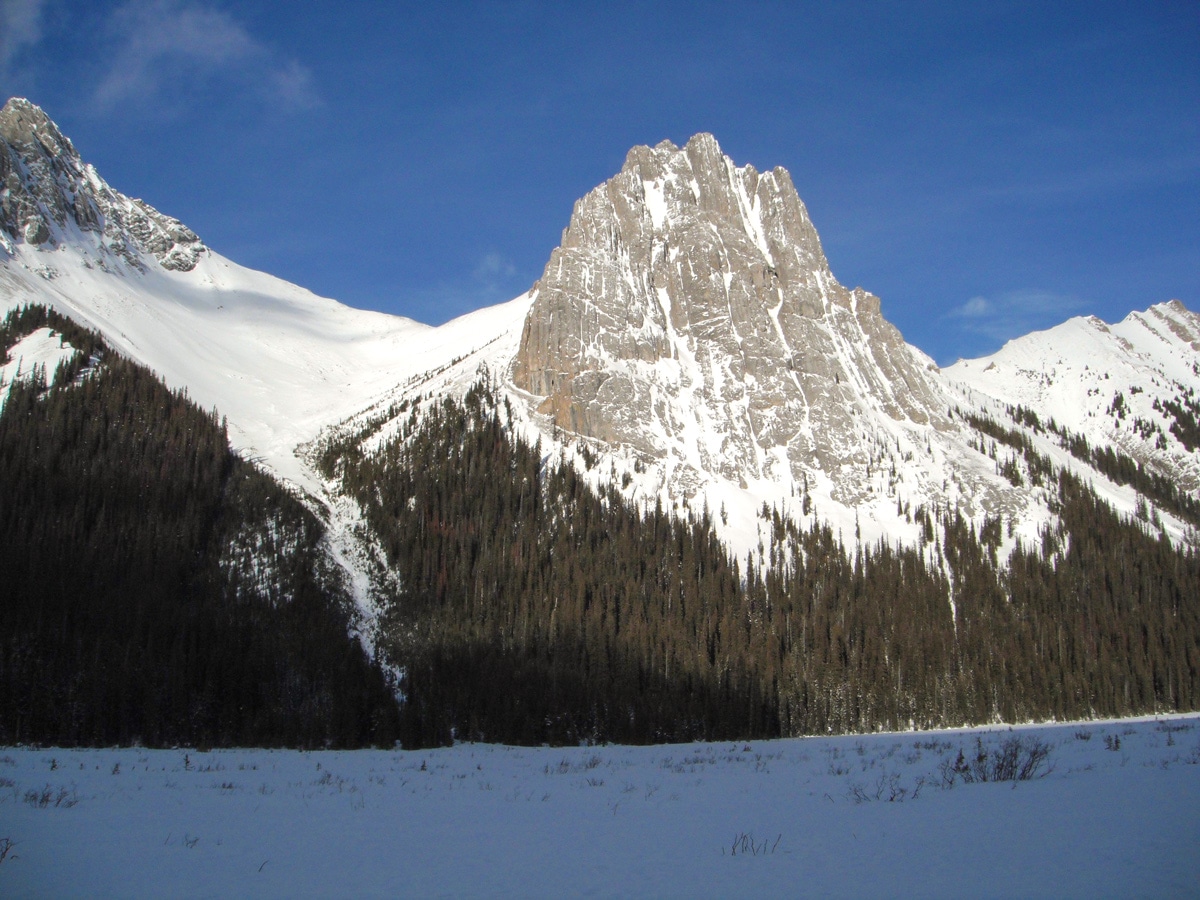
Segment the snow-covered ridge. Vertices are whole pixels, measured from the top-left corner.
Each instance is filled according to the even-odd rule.
[[[268,275],[245,268],[206,248],[189,229],[109,187],[37,106],[14,99],[0,113],[0,168],[10,173],[0,196],[0,309],[41,302],[102,333],[115,348],[154,370],[173,388],[186,389],[195,401],[228,417],[235,448],[306,489],[314,485],[310,472],[295,459],[294,448],[399,383],[491,341],[522,314],[518,303],[475,313],[436,329],[405,318],[354,309]],[[163,226],[186,243],[189,265],[180,265],[181,243],[164,244]]]
[[[9,100],[0,111],[0,185],[0,249],[11,252],[15,241],[35,246],[55,247],[63,243],[86,243],[97,251],[101,260],[119,260],[136,268],[143,269],[143,256],[150,257],[163,268],[188,272],[206,249],[194,232],[175,219],[165,216],[142,201],[126,197],[110,188],[92,166],[83,163],[73,145],[39,107],[19,97]]]
[[[1023,406],[1085,438],[1094,446],[1111,446],[1194,492],[1200,491],[1200,455],[1181,435],[1186,433],[1175,411],[1185,416],[1200,407],[1200,316],[1173,300],[1130,315],[1118,324],[1109,325],[1094,317],[1077,317],[1046,331],[1033,333],[1011,341],[993,356],[959,362],[942,371],[946,382],[968,392],[977,403],[996,402],[1012,407]]]
[[[167,384],[227,417],[234,449],[270,468],[325,511],[341,559],[355,558],[353,516],[311,463],[309,451],[323,433],[351,427],[406,397],[466,390],[484,366],[514,403],[513,429],[574,460],[585,446],[603,459],[590,478],[612,478],[633,499],[682,511],[707,506],[738,555],[761,547],[764,504],[803,524],[829,521],[847,542],[918,542],[917,509],[957,509],[969,518],[1004,517],[1012,535],[1032,539],[1050,519],[1049,498],[1001,473],[1006,455],[988,454],[955,408],[988,416],[1011,428],[1006,407],[1030,407],[1097,445],[1112,446],[1195,490],[1200,489],[1200,457],[1170,426],[1200,389],[1200,324],[1180,303],[1164,304],[1112,326],[1076,319],[1051,332],[1016,340],[990,359],[962,362],[942,372],[883,318],[878,298],[834,280],[811,221],[786,172],[733,165],[710,135],[631,150],[622,172],[581,199],[537,286],[523,296],[434,328],[405,318],[354,309],[221,257],[183,225],[110,188],[36,106],[12,100],[0,115],[0,164],[9,173],[0,194],[0,309],[41,302],[100,332],[115,348],[157,372]],[[1040,437],[1039,451],[1092,477],[1091,469]],[[1119,509],[1133,511],[1138,497],[1130,487],[1106,486]],[[1168,519],[1168,532],[1179,537],[1184,527]]]
[[[0,176],[5,177],[0,194],[0,311],[28,303],[43,303],[102,333],[116,349],[157,372],[171,388],[185,389],[196,402],[227,417],[235,450],[259,461],[305,491],[319,490],[319,482],[294,451],[329,425],[346,418],[395,385],[493,341],[523,315],[520,302],[474,313],[436,329],[402,317],[354,309],[269,275],[245,268],[208,249],[187,227],[110,188],[38,106],[14,98],[0,112]]]

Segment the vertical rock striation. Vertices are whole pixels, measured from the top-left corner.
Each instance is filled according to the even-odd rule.
[[[939,426],[944,405],[927,372],[930,361],[904,343],[900,333],[881,316],[879,299],[859,289],[848,290],[833,277],[813,225],[785,169],[760,173],[750,166],[736,167],[709,134],[698,134],[681,149],[669,142],[631,149],[620,173],[576,203],[571,220],[538,283],[512,374],[518,387],[538,397],[538,407],[557,427],[682,463],[684,468],[745,484],[750,479],[798,480],[816,469],[830,476],[838,500],[854,503],[867,461],[863,417]]]

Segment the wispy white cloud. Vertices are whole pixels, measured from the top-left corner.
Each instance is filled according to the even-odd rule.
[[[1016,203],[1025,206],[1040,203],[1057,203],[1076,198],[1135,191],[1194,180],[1200,167],[1194,152],[1182,153],[1165,148],[1132,158],[1116,159],[1059,169],[1048,175],[1044,173],[976,189],[972,195],[988,202]]]
[[[321,104],[311,71],[293,59],[281,67],[271,71],[269,77],[273,95],[287,107],[297,109],[310,108]]]
[[[42,16],[45,4],[43,0],[0,0],[0,77],[7,77],[23,52],[36,46],[42,38]]]
[[[266,101],[291,109],[312,107],[320,103],[310,71],[297,61],[284,58],[249,33],[244,26],[222,10],[186,0],[154,0],[150,2],[130,2],[116,9],[107,25],[116,45],[109,65],[94,92],[94,102],[104,111],[126,102],[151,103],[201,87],[218,77],[249,87]]]
[[[1002,292],[992,297],[974,296],[944,315],[944,320],[965,332],[986,337],[994,341],[1003,342],[1026,333],[1058,324],[1081,310],[1084,302],[1074,296],[1036,289]]]
[[[956,318],[979,319],[987,316],[993,312],[994,306],[986,297],[977,296],[972,298],[960,307],[955,308],[950,315]]]
[[[492,251],[485,254],[479,261],[474,271],[475,278],[482,282],[492,282],[504,279],[509,279],[516,275],[516,268],[514,264],[498,252]]]

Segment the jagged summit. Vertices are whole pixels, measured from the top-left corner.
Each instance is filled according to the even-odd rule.
[[[15,98],[0,113],[0,307],[41,302],[103,333],[112,345],[228,417],[233,444],[313,496],[328,496],[338,533],[353,545],[355,513],[312,465],[309,453],[323,433],[371,433],[388,426],[386,411],[469,388],[484,366],[511,402],[514,430],[587,466],[591,478],[609,480],[633,499],[670,508],[721,510],[722,535],[740,552],[761,547],[764,505],[804,524],[826,523],[860,541],[927,542],[920,512],[955,510],[978,526],[1003,519],[1006,545],[1039,540],[1056,504],[1043,472],[995,436],[1020,428],[1038,452],[1099,482],[1118,510],[1132,514],[1142,502],[1130,465],[1193,492],[1199,484],[1200,321],[1176,301],[1112,325],[1080,319],[1047,336],[1030,335],[988,360],[969,361],[942,372],[883,318],[878,297],[838,283],[787,171],[734,165],[711,135],[631,149],[620,172],[579,200],[538,284],[526,295],[436,328],[348,307],[227,261],[177,221],[111,189],[38,106]],[[1176,537],[1188,528],[1158,496],[1164,526]],[[1016,414],[1018,405],[1043,417],[1045,429]]]
[[[761,173],[751,166],[735,166],[710,134],[697,134],[682,149],[669,142],[632,148],[620,173],[577,202],[560,247],[553,252],[536,289],[513,372],[516,386],[540,398],[539,409],[559,428],[631,447],[654,458],[670,458],[679,464],[673,475],[685,492],[707,472],[743,484],[759,479],[788,482],[827,476],[840,503],[860,500],[869,456],[864,439],[863,419],[941,425],[945,407],[928,377],[929,360],[905,344],[899,332],[881,316],[879,299],[862,290],[847,290],[832,275],[816,231],[785,169]]]
[[[695,203],[707,218],[725,219],[741,216],[749,227],[751,236],[771,264],[787,265],[792,261],[803,271],[819,271],[832,277],[816,231],[786,169],[779,167],[761,174],[750,164],[738,168],[722,151],[715,137],[708,133],[697,133],[680,149],[667,139],[652,149],[645,146],[633,147],[627,155],[622,171],[639,175],[644,184],[661,184],[666,208],[656,208],[655,225],[662,231],[671,221],[678,221],[687,205]],[[752,211],[738,201],[762,201],[765,208],[772,199],[779,203],[771,212],[772,229],[755,228],[747,214]],[[689,191],[681,193],[679,187],[686,187]]]
[[[953,509],[976,523],[1004,518],[1008,540],[1035,540],[1054,505],[1035,474],[980,440],[977,428],[988,421],[1009,422],[1020,405],[1041,415],[1067,436],[1038,446],[1062,465],[1091,467],[1097,459],[1067,452],[1062,447],[1106,447],[1193,491],[1200,480],[1194,443],[1200,327],[1181,303],[1164,304],[1114,325],[1075,319],[1050,335],[1022,338],[990,360],[966,362],[943,373],[883,317],[879,299],[860,288],[847,289],[834,278],[814,226],[786,170],[736,166],[710,134],[697,134],[681,148],[670,142],[630,149],[620,172],[579,200],[535,290],[511,373],[545,433],[585,441],[632,464],[634,490],[659,498],[728,508],[753,547],[753,511],[767,504],[796,519],[814,515],[866,540],[920,541],[912,509]],[[1110,465],[1105,489],[1121,509],[1133,510],[1137,499]]]
[[[175,271],[191,271],[205,247],[196,234],[177,220],[163,215],[147,204],[112,190],[91,165],[84,164],[75,148],[40,107],[23,98],[11,98],[0,111],[0,244],[10,254],[15,241],[38,247],[54,247],[67,238],[89,238],[102,263],[110,256],[141,270],[148,262]]]
[[[51,156],[69,155],[78,158],[78,154],[70,140],[61,133],[55,124],[39,106],[24,98],[15,97],[8,100],[0,112],[0,136],[11,145],[27,148],[39,143]]]

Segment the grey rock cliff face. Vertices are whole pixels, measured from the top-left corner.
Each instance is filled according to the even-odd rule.
[[[699,134],[680,149],[669,142],[631,150],[620,173],[576,203],[572,217],[538,284],[513,370],[515,385],[539,398],[539,408],[557,427],[657,456],[675,456],[685,467],[745,483],[750,479],[798,480],[819,469],[834,480],[837,499],[854,503],[869,462],[864,421],[882,418],[941,427],[944,405],[926,370],[930,362],[905,344],[899,332],[881,316],[879,299],[863,291],[846,289],[832,276],[816,231],[784,168],[759,174],[752,166],[735,167],[711,135]]]
[[[129,198],[111,189],[90,165],[84,164],[72,144],[38,106],[19,98],[9,100],[0,111],[0,230],[12,240],[38,246],[55,246],[72,229],[95,235],[102,250],[112,253],[137,268],[143,267],[142,254],[148,255],[166,269],[190,272],[205,248],[195,233],[177,220],[163,215],[140,200]]]

